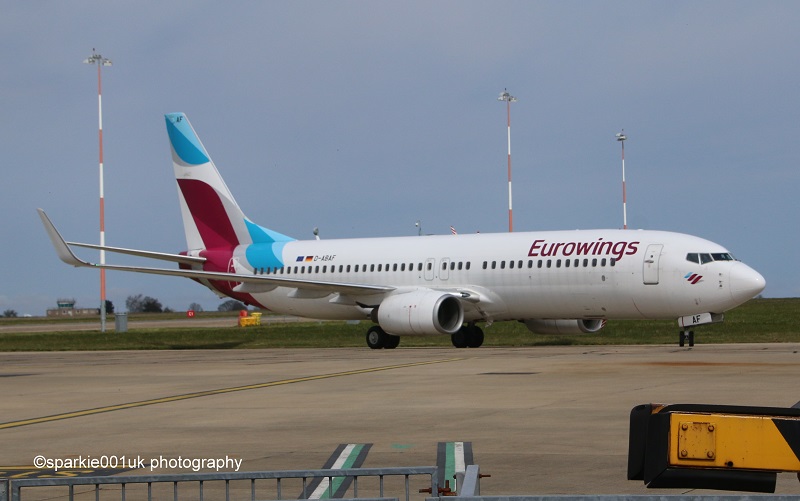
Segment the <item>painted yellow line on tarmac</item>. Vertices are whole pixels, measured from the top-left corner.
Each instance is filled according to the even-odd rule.
[[[464,358],[452,358],[429,361],[408,363],[318,375],[234,387],[203,391],[171,396],[135,402],[126,403],[47,416],[3,423],[0,423],[0,430],[86,416],[102,413],[153,405],[234,392],[259,389],[296,383],[304,382],[383,371],[407,368],[411,367],[466,360]]]

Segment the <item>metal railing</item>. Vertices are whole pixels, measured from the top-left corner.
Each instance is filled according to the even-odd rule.
[[[384,481],[388,477],[403,477],[404,499],[410,501],[412,476],[428,476],[427,487],[420,490],[438,493],[438,467],[400,467],[396,468],[360,468],[218,473],[170,474],[123,476],[0,479],[0,501],[23,501],[43,498],[30,491],[45,488],[66,488],[67,492],[56,495],[49,491],[44,497],[49,498],[67,496],[68,501],[74,501],[78,497],[87,500],[92,490],[76,491],[76,487],[93,487],[95,501],[101,501],[101,490],[107,494],[110,486],[119,486],[119,501],[142,498],[151,501],[164,499],[165,495],[154,496],[154,487],[163,484],[172,484],[172,500],[195,499],[200,501],[223,499],[220,487],[224,486],[224,501],[232,501],[232,483],[237,483],[237,499],[242,499],[241,484],[249,482],[249,492],[246,498],[252,501],[270,499],[298,499],[297,489],[286,497],[284,492],[287,488],[286,481],[290,479],[300,479],[302,483],[301,499],[310,499],[309,481],[318,478],[327,479],[329,487],[324,497],[333,497],[334,479],[352,479],[352,498],[364,501],[386,498]],[[364,486],[363,490],[378,493],[377,497],[359,497],[359,479],[366,477],[377,478],[378,486]],[[262,494],[268,490],[263,484],[270,480],[274,481],[274,495]],[[146,486],[146,494],[132,491],[130,486]],[[212,483],[216,487],[212,493],[207,492],[207,488]],[[186,486],[180,487],[187,483],[195,484],[196,491]],[[401,499],[398,495],[392,499]]]

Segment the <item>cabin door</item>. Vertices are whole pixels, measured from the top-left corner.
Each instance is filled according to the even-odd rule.
[[[644,257],[643,268],[643,283],[646,285],[655,285],[659,283],[659,263],[661,252],[663,248],[663,244],[652,244],[647,247]]]
[[[431,281],[434,279],[434,275],[435,259],[433,258],[428,258],[425,263],[424,274],[425,280]]]

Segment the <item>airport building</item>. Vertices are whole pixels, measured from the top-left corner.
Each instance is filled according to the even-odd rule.
[[[57,308],[53,309],[48,309],[46,313],[47,317],[81,317],[100,316],[100,308],[75,308],[76,299],[72,298],[72,299],[59,298],[57,301]]]

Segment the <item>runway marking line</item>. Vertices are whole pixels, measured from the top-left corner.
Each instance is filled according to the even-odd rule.
[[[302,377],[270,382],[195,392],[135,402],[126,403],[47,416],[15,421],[0,423],[0,430],[92,415],[96,414],[184,400],[202,397],[256,389],[260,389],[284,385],[346,376],[357,375],[375,372],[466,360],[466,358],[452,358],[421,362],[415,362],[332,373]]]

